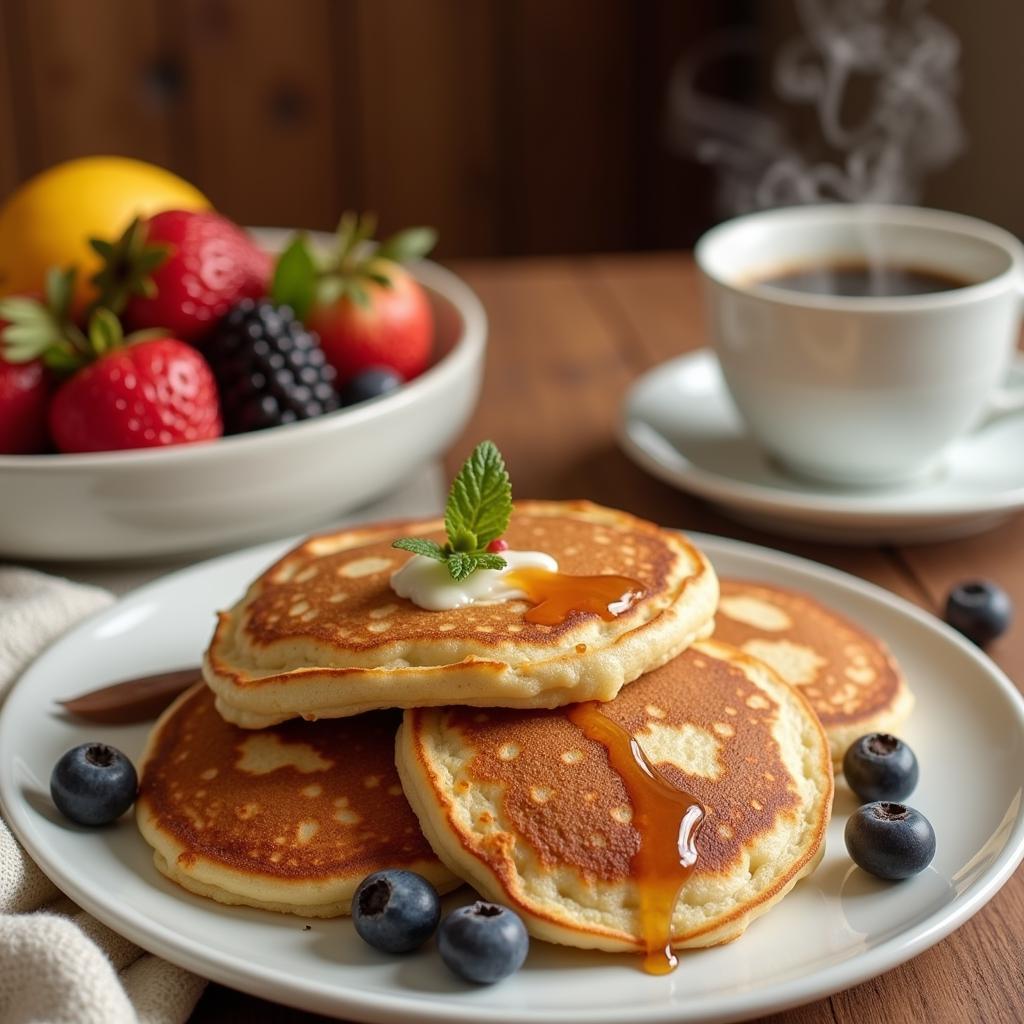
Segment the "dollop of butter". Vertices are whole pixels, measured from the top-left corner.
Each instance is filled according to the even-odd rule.
[[[534,568],[558,572],[558,563],[554,558],[544,552],[504,550],[500,553],[507,563],[504,569],[478,569],[463,581],[454,581],[444,563],[421,555],[412,555],[402,567],[391,575],[390,584],[395,593],[424,609],[434,611],[448,610],[471,604],[505,601],[526,598],[525,592],[505,582],[505,577],[515,569]]]

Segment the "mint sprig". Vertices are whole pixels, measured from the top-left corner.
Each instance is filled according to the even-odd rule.
[[[443,546],[434,541],[426,538],[406,537],[394,541],[392,546],[409,551],[413,553],[440,561],[446,561],[448,556]]]
[[[502,536],[508,526],[512,510],[511,483],[503,458],[493,441],[483,441],[475,448],[454,479],[448,497],[444,521],[448,541],[443,545],[425,538],[407,537],[395,540],[392,546],[445,563],[453,580],[462,581],[479,569],[500,569],[506,567],[507,561],[498,554],[486,550],[490,543]]]

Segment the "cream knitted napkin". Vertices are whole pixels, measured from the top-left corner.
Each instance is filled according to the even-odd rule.
[[[143,951],[80,910],[59,892],[25,853],[0,813],[0,1021],[4,1024],[180,1024],[188,1018],[206,982]],[[0,566],[0,705],[17,676],[42,649],[86,615],[109,604],[113,597],[107,591],[29,570]]]

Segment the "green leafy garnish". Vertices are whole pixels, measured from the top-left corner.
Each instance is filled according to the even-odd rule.
[[[393,547],[402,549],[440,561],[447,561],[447,555],[444,548],[436,542],[425,538],[407,537],[394,541]]]
[[[492,442],[486,441],[478,445],[465,463],[452,483],[445,514],[445,528],[454,550],[469,552],[485,548],[491,541],[500,537],[507,528],[512,508],[511,485],[501,454]]]
[[[483,441],[476,447],[453,481],[448,497],[444,521],[448,540],[444,546],[426,538],[408,537],[396,540],[392,546],[445,563],[452,578],[458,582],[465,579],[478,569],[501,569],[507,565],[506,560],[496,553],[487,551],[487,545],[502,536],[508,526],[512,510],[511,483],[502,456],[492,441]]]

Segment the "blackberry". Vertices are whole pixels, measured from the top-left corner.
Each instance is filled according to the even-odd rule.
[[[247,432],[289,423],[321,415],[339,408],[339,400],[334,386],[335,370],[327,363],[316,334],[306,329],[289,307],[245,299],[229,311],[203,346],[203,352],[216,378],[226,434]]]

